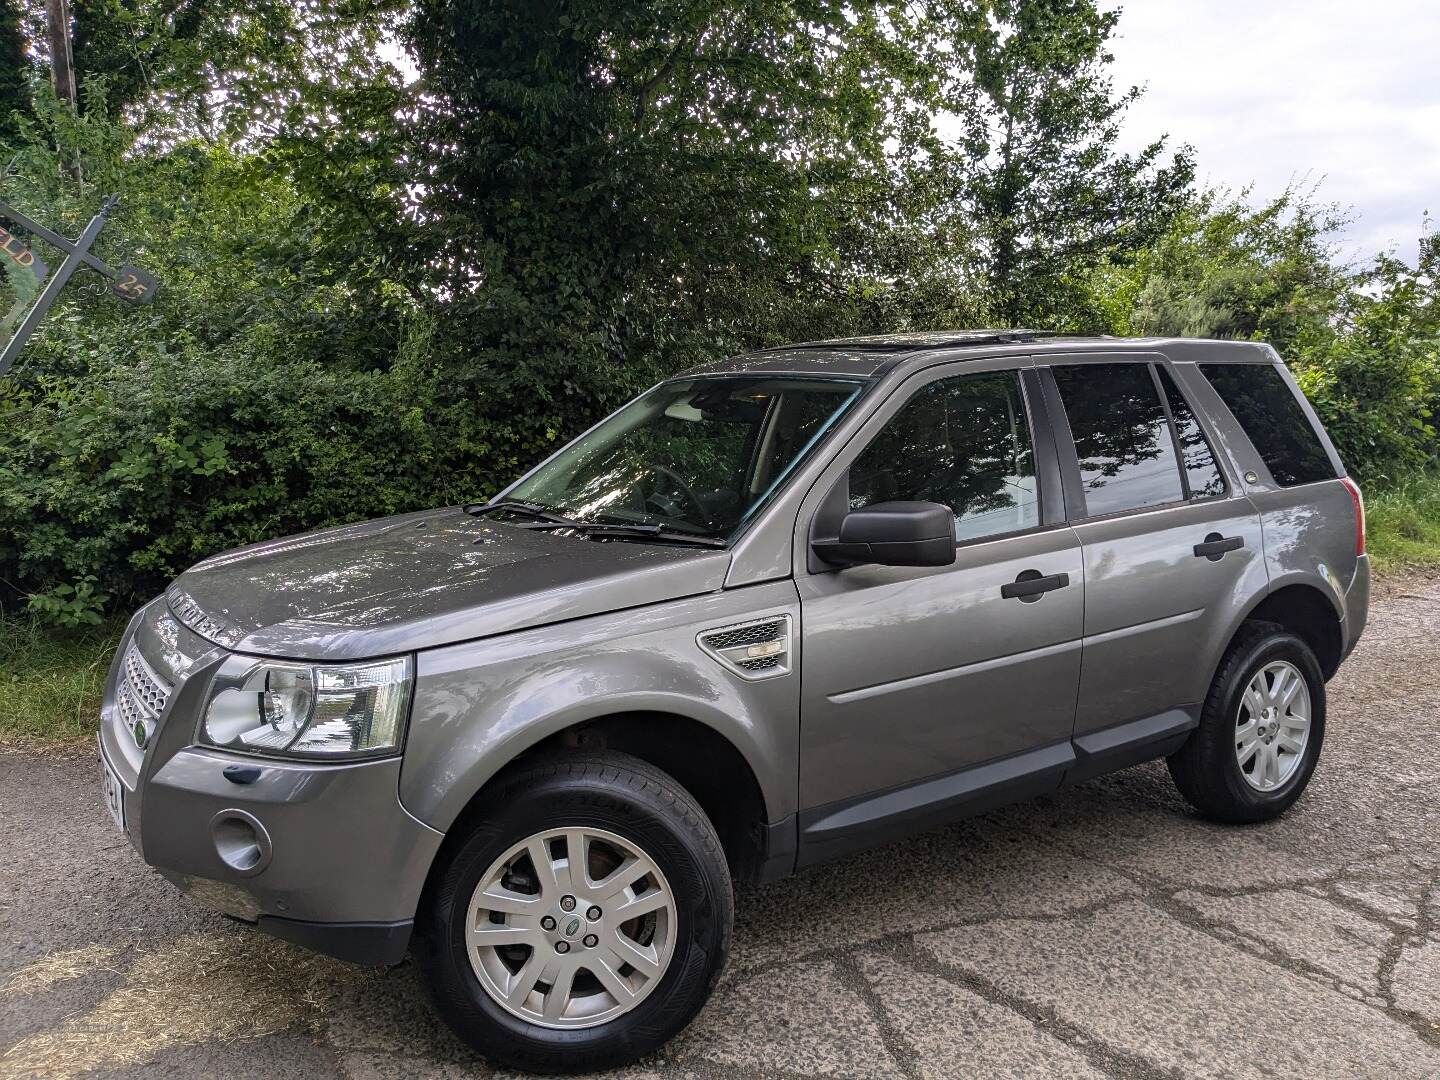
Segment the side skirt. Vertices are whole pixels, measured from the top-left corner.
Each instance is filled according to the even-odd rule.
[[[1169,754],[1178,749],[1198,723],[1199,706],[1191,706],[1129,722],[1002,759],[899,787],[800,811],[797,869],[851,854],[918,832],[1054,791],[1060,788]]]

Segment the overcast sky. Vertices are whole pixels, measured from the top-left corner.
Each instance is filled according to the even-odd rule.
[[[1238,189],[1254,181],[1256,201],[1277,193],[1292,179],[1323,179],[1320,197],[1353,209],[1358,218],[1345,241],[1349,253],[1366,256],[1393,247],[1412,264],[1426,211],[1440,219],[1440,0],[1127,0],[1114,44],[1116,86],[1141,85],[1147,92],[1131,109],[1125,127],[1126,142],[1134,148],[1163,133],[1194,146],[1201,181]]]

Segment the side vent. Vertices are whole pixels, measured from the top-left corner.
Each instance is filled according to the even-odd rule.
[[[752,681],[787,674],[790,670],[791,642],[791,621],[788,614],[752,622],[723,627],[702,632],[696,639],[701,648],[739,676]]]

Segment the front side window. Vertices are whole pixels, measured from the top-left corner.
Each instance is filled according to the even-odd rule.
[[[887,424],[850,467],[850,509],[896,500],[917,500],[943,503],[956,514],[956,540],[969,540],[1031,528],[1040,524],[1033,445],[1018,374],[1012,371],[966,375],[934,382],[918,391]]]
[[[1337,474],[1314,428],[1279,371],[1273,364],[1246,364],[1201,364],[1200,368],[1246,433],[1269,469],[1276,483],[1283,487],[1335,478]]]
[[[1175,445],[1148,363],[1101,363],[1055,367],[1053,371],[1074,440],[1088,517],[1181,501],[1183,492]]]
[[[573,443],[507,494],[506,498],[534,503],[578,522],[657,526],[711,538],[727,537],[768,498],[857,396],[864,384],[858,379],[757,376],[727,376],[677,380],[665,383],[636,399],[593,431]]]

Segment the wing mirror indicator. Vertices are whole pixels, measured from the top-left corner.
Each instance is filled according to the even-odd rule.
[[[918,501],[894,501],[881,503],[850,512],[842,519],[835,539],[816,539],[811,545],[817,556],[829,565],[841,567],[871,564],[891,566],[945,566],[955,563],[955,516],[949,507],[939,503]]]

